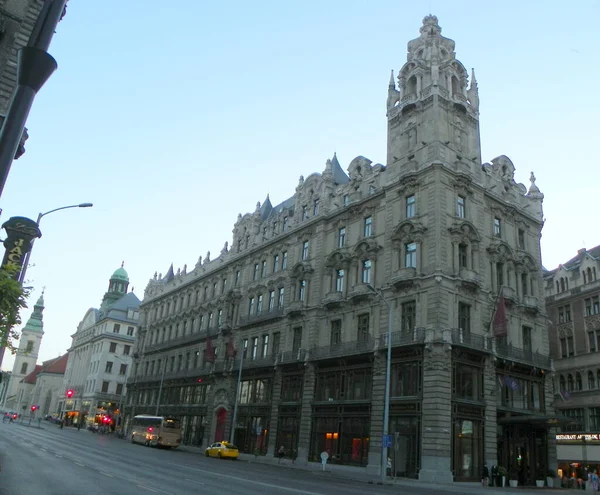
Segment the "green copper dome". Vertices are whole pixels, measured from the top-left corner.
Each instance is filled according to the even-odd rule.
[[[119,280],[127,282],[129,282],[129,279],[128,274],[122,265],[121,267],[116,270],[111,277],[111,280]]]

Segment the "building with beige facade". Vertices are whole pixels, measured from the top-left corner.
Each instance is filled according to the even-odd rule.
[[[299,462],[320,462],[320,452],[329,452],[329,462],[358,466],[376,474],[381,466],[387,345],[391,345],[390,420],[392,470],[396,475],[441,482],[480,480],[484,463],[503,466],[522,484],[530,485],[556,465],[552,388],[540,249],[543,198],[532,173],[529,187],[515,181],[515,165],[504,155],[482,164],[479,127],[479,94],[476,80],[455,57],[454,42],[442,36],[436,16],[426,16],[419,37],[409,42],[407,60],[387,87],[388,144],[386,165],[358,156],[347,165],[347,174],[334,154],[321,172],[301,177],[292,196],[273,206],[269,197],[235,222],[232,240],[215,256],[202,258],[192,267],[154,276],[147,285],[140,315],[140,328],[133,374],[129,379],[128,410],[131,414],[156,412],[182,419],[185,443],[202,445],[233,436],[241,451],[272,456],[281,446]],[[392,338],[388,341],[388,313],[391,317]],[[243,368],[237,395],[239,365]]]
[[[588,250],[581,248],[577,255],[554,270],[545,273],[546,307],[551,324],[549,331],[550,347],[555,366],[554,389],[556,393],[554,406],[558,413],[568,418],[569,424],[564,425],[557,434],[557,457],[561,472],[569,478],[588,467],[592,469],[600,469],[600,278],[600,245]]]

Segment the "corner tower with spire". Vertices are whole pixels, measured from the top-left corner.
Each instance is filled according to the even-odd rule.
[[[124,262],[122,262],[121,267],[116,270],[109,279],[109,287],[103,298],[100,309],[104,310],[117,301],[124,295],[127,293],[129,282],[128,272],[124,268]]]
[[[424,18],[419,37],[408,43],[407,61],[399,71],[396,84],[392,73],[388,89],[387,107],[388,129],[387,164],[394,167],[414,169],[437,160],[451,163],[460,162],[459,167],[468,169],[481,164],[479,133],[479,97],[474,70],[468,87],[468,73],[462,63],[455,58],[454,41],[442,36],[437,16],[429,15]]]

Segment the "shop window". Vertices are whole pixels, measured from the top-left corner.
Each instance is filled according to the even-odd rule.
[[[483,429],[481,420],[467,419],[458,418],[453,421],[453,470],[455,474],[456,480],[466,481],[467,480],[479,481],[481,479],[483,452]]]

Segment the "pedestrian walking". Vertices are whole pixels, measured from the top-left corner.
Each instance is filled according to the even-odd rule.
[[[281,462],[285,455],[285,449],[283,445],[279,448],[278,453],[278,463],[282,463]]]
[[[481,483],[482,481],[482,486],[489,486],[489,471],[487,466],[488,465],[484,463],[482,476]]]
[[[596,470],[594,470],[592,475],[591,476],[591,482],[594,495],[598,495],[598,491],[599,487],[600,479],[598,475]]]

